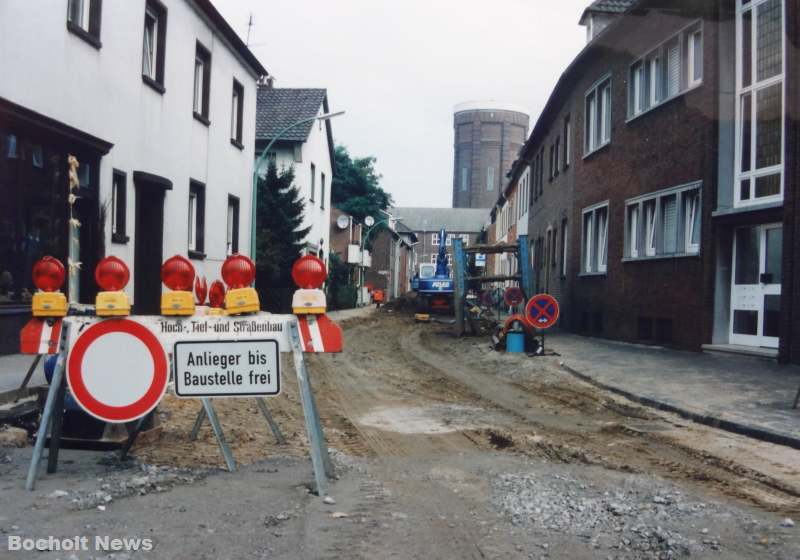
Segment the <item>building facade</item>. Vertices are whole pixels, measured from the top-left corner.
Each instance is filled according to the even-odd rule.
[[[330,120],[318,121],[306,121],[330,112],[326,89],[316,88],[276,88],[266,84],[259,86],[256,122],[256,159],[270,142],[275,141],[260,171],[264,175],[269,161],[275,162],[279,170],[294,168],[295,182],[305,203],[302,228],[311,228],[305,240],[305,252],[322,257],[326,261],[329,250],[331,214],[331,188],[334,170],[334,145]],[[305,120],[300,126],[291,127],[295,123]]]
[[[459,103],[454,109],[454,143],[453,208],[490,208],[495,203],[504,183],[505,178],[527,137],[530,119],[526,109],[511,103],[488,101]]]
[[[238,251],[249,253],[250,212],[257,80],[267,72],[208,0],[135,0],[117,3],[98,0],[49,0],[46,7],[24,2],[4,2],[0,8],[0,178],[0,325],[3,352],[15,351],[18,327],[30,314],[30,266],[43,254],[52,254],[66,263],[69,250],[68,157],[77,157],[80,183],[72,215],[81,222],[73,266],[78,278],[68,287],[70,300],[93,304],[96,289],[93,274],[97,258],[111,253],[123,259],[132,271],[127,290],[137,313],[158,313],[161,290],[160,269],[163,260],[176,253],[190,256],[198,274],[215,280],[226,254]]]
[[[558,294],[564,307],[562,326],[574,331],[626,340],[661,343],[689,349],[747,350],[793,362],[800,361],[797,338],[798,302],[796,219],[798,178],[797,151],[798,70],[798,4],[776,0],[638,1],[620,10],[620,2],[596,1],[589,10],[603,13],[603,30],[586,34],[591,41],[562,75],[515,164],[505,191],[514,191],[526,173],[530,174],[528,231],[533,245],[531,261],[538,290]]]

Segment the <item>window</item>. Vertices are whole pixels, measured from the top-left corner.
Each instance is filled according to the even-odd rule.
[[[571,163],[571,149],[572,141],[571,126],[570,117],[571,116],[567,115],[564,120],[564,132],[563,130],[564,137],[563,160],[563,165],[564,169],[568,168]]]
[[[430,256],[431,264],[435,265],[436,263],[437,265],[438,254],[431,254]],[[446,261],[448,265],[449,266],[450,266],[452,261],[452,257],[450,253],[446,253]],[[433,276],[432,274],[431,277]]]
[[[737,178],[734,196],[735,206],[742,206],[783,199],[784,171],[783,167],[785,106],[784,95],[784,75],[785,71],[783,5],[782,0],[765,0],[745,2],[740,0],[737,4],[737,107],[736,168]]]
[[[229,194],[228,198],[226,238],[226,256],[239,252],[239,199]]]
[[[433,233],[431,236],[431,240],[432,246],[438,246],[440,242],[438,233]]]
[[[610,78],[605,78],[586,94],[585,122],[585,151],[587,155],[609,143],[611,138],[611,83]]]
[[[495,186],[495,169],[492,165],[487,168],[487,191],[493,191]]]
[[[100,40],[101,13],[102,11],[102,0],[69,0],[68,5],[67,27],[71,32],[80,37],[96,48],[102,47]]]
[[[129,239],[126,234],[126,200],[127,196],[126,189],[126,175],[123,171],[114,170],[112,176],[111,224],[112,240],[113,243],[126,243]]]
[[[555,158],[556,160],[555,151],[555,146],[551,144],[549,155],[549,180],[552,181],[555,175]]]
[[[310,165],[311,180],[310,178],[310,202],[314,202],[315,198],[316,182],[316,167],[312,162]]]
[[[208,126],[209,110],[210,78],[211,53],[197,41],[194,68],[193,110],[194,117]]]
[[[243,108],[244,88],[238,81],[233,79],[231,110],[231,143],[241,149],[243,149]]]
[[[567,272],[568,241],[567,220],[563,218],[561,225],[561,276],[566,278]]]
[[[700,85],[703,78],[703,32],[700,23],[694,23],[631,65],[629,77],[628,111],[629,117],[634,117],[655,107],[664,101]]]
[[[461,192],[467,192],[469,188],[469,168],[465,166],[461,168]]]
[[[626,204],[626,239],[625,258],[630,259],[649,257],[694,255],[699,253],[701,226],[701,185],[699,182],[683,186],[667,189],[629,200]]]
[[[320,208],[323,209],[325,208],[326,192],[326,177],[324,173],[321,173],[321,181],[320,185],[321,189],[320,196]]]
[[[188,217],[188,248],[190,258],[204,258],[204,239],[205,205],[205,185],[199,182],[192,180],[190,183]]]
[[[158,0],[147,0],[144,19],[142,75],[143,81],[161,93],[164,93],[165,40],[167,17],[167,10]]]
[[[557,265],[558,245],[557,246],[558,239],[558,230],[553,228],[552,232],[551,257],[551,267],[555,269]]]
[[[560,153],[560,137],[557,137],[555,142],[554,151],[554,174],[556,177],[559,173],[560,159],[561,158]]]
[[[608,220],[608,202],[600,204],[583,210],[583,253],[582,258],[584,274],[604,274],[607,270]]]

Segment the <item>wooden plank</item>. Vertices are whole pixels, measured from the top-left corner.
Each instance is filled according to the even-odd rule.
[[[498,244],[496,245],[473,245],[465,248],[465,253],[499,254],[502,253],[518,252],[519,248],[518,244]]]

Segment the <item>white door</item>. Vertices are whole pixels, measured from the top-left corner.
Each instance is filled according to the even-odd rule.
[[[735,232],[733,254],[733,279],[731,299],[731,344],[777,348],[779,343],[782,268],[782,224],[774,224],[738,228]]]

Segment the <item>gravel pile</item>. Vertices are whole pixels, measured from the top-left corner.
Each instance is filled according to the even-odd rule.
[[[515,525],[538,529],[551,533],[580,537],[597,550],[599,558],[664,559],[683,558],[703,552],[722,551],[721,539],[703,526],[704,521],[749,526],[748,532],[753,532],[755,522],[717,504],[702,503],[686,499],[680,492],[652,481],[635,478],[626,479],[625,485],[600,487],[557,474],[503,474],[492,480],[492,505]]]
[[[73,508],[77,510],[83,510],[96,508],[102,511],[116,499],[137,495],[144,495],[154,492],[162,492],[176,486],[191,484],[205,477],[208,471],[202,470],[182,469],[177,467],[157,466],[145,464],[139,464],[133,468],[122,471],[112,472],[105,476],[97,478],[100,488],[96,490],[75,492],[55,491],[46,497],[51,498],[65,498],[69,499]]]

